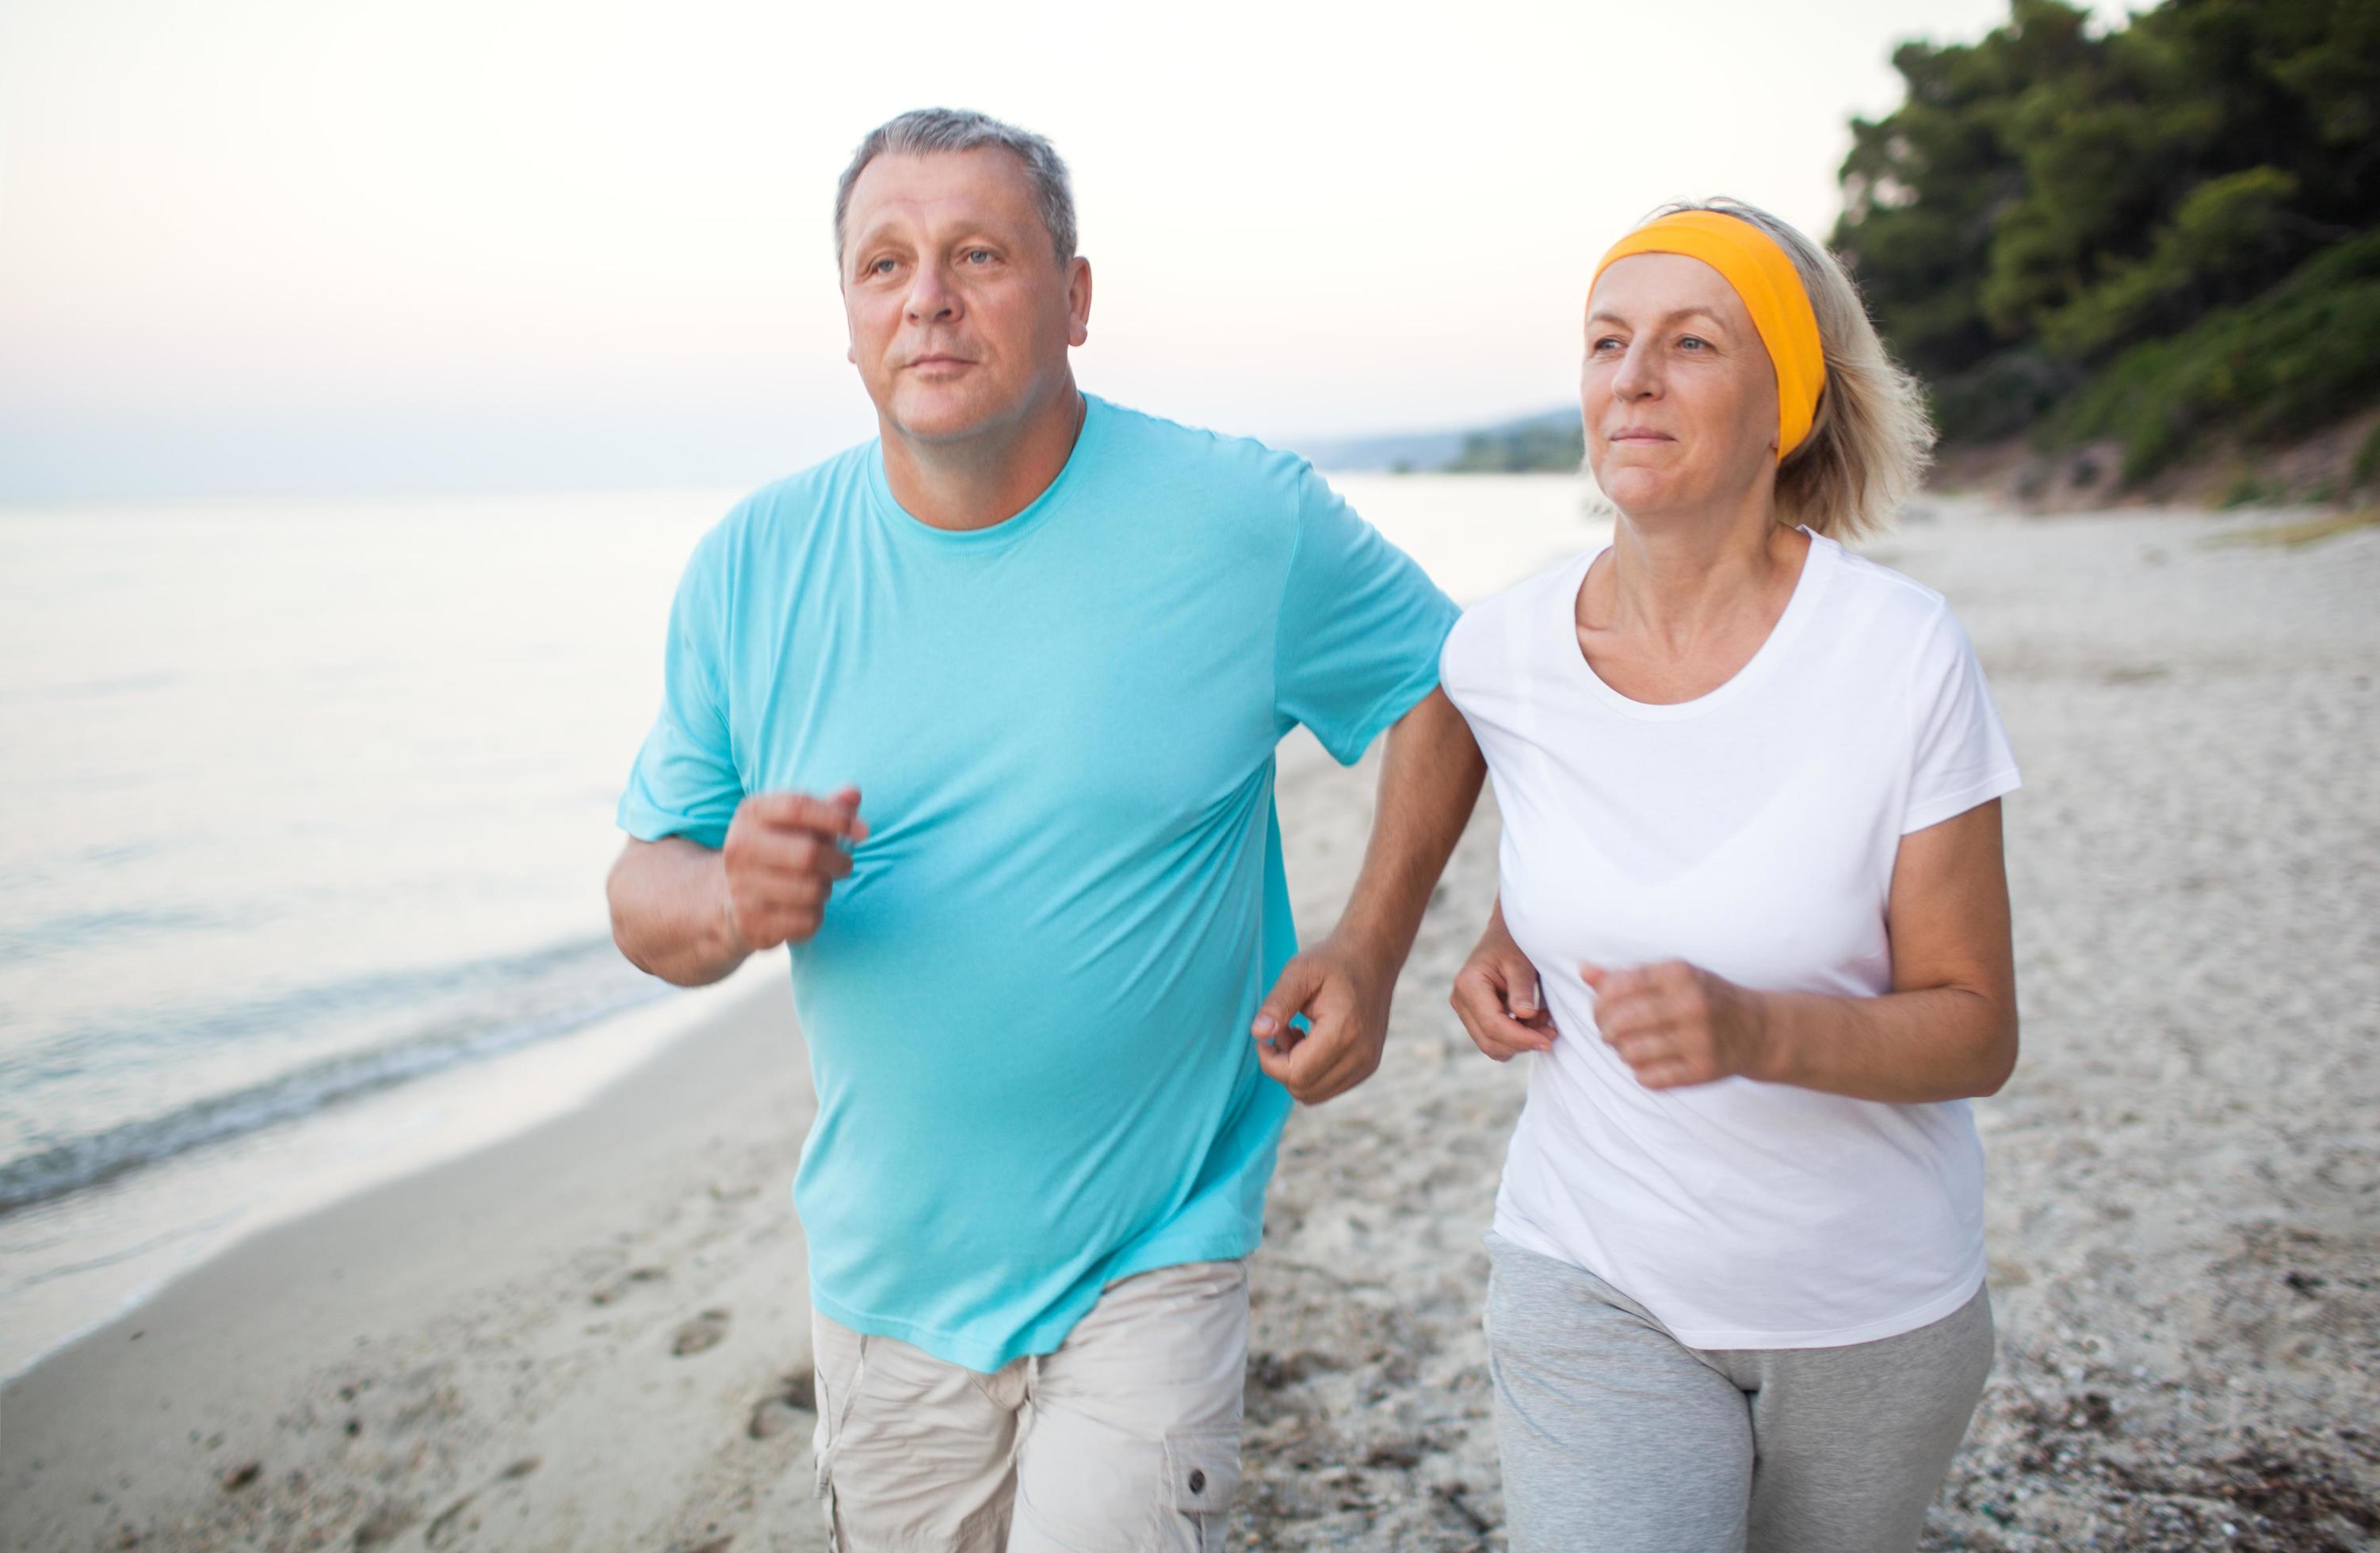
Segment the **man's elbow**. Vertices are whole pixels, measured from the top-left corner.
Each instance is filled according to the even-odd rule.
[[[631,965],[649,975],[662,975],[639,952],[639,937],[633,904],[636,895],[636,843],[631,842],[615,861],[606,875],[605,891],[612,934],[615,945]]]

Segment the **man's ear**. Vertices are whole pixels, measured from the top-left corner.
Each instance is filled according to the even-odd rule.
[[[1068,296],[1070,321],[1069,340],[1071,346],[1079,346],[1087,342],[1093,286],[1091,270],[1087,259],[1078,256],[1068,261]]]

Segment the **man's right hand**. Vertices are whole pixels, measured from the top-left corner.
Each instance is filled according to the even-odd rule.
[[[729,934],[743,953],[809,940],[818,930],[834,881],[850,874],[853,860],[841,843],[865,841],[869,830],[858,815],[859,791],[848,787],[824,799],[799,793],[756,794],[744,799],[735,812],[721,852],[727,889],[723,909]]]

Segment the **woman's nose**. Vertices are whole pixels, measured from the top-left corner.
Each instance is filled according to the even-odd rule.
[[[1611,381],[1611,391],[1615,396],[1624,400],[1634,400],[1657,394],[1659,389],[1658,372],[1652,352],[1642,341],[1630,343]]]

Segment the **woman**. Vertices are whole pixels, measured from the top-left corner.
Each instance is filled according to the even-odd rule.
[[[1825,250],[1760,210],[1720,201],[1672,209],[1616,244],[1590,285],[1582,397],[1589,464],[1618,515],[1612,542],[1471,609],[1443,649],[1443,683],[1486,753],[1503,819],[1499,904],[1451,1000],[1476,1044],[1492,1059],[1539,1052],[1497,1199],[1488,1322],[1512,1545],[1516,1550],[1909,1549],[1975,1404],[1993,1353],[1981,1222],[1982,1158],[1965,1098],[1997,1091],[2015,1062],[2017,1026],[1998,802],[2019,778],[1972,649],[1940,596],[1839,545],[1878,526],[1913,485],[1932,440],[1914,383],[1889,363],[1848,278]]]

